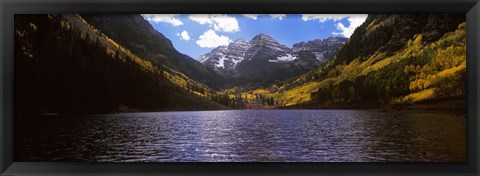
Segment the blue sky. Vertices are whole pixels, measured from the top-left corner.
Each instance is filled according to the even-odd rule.
[[[364,14],[143,14],[142,16],[158,31],[170,39],[177,50],[196,59],[201,55],[206,53],[219,46],[225,45],[238,39],[242,38],[248,41],[260,33],[267,34],[286,46],[291,47],[295,43],[317,39],[324,39],[333,36],[342,36],[349,37],[353,33],[354,29],[363,23],[368,15]]]

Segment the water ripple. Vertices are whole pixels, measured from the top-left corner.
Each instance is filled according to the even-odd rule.
[[[15,161],[66,161],[109,162],[189,162],[194,161],[209,162],[226,161],[235,162],[276,161],[298,162],[339,162],[388,161],[401,162],[405,161],[416,162],[427,161],[464,162],[466,157],[465,147],[466,141],[465,117],[456,115],[431,113],[394,112],[384,113],[373,111],[349,110],[247,110],[233,111],[207,111],[171,112],[108,114],[79,116],[15,117]]]

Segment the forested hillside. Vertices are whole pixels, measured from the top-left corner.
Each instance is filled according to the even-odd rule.
[[[357,28],[350,39],[329,62],[315,70],[301,76],[297,79],[281,87],[269,95],[274,97],[279,106],[342,107],[393,105],[401,105],[435,101],[458,100],[465,100],[466,90],[466,63],[465,16],[461,15],[397,15],[369,15],[364,24]]]
[[[156,31],[140,14],[126,14],[104,15],[89,15],[81,14],[81,17],[85,19],[87,23],[91,25],[139,57],[149,61],[157,67],[168,69],[173,69],[182,73],[191,78],[212,88],[217,89],[221,88],[225,82],[224,78],[216,73],[211,69],[205,67],[199,62],[188,56],[177,51],[174,47],[171,41],[158,31]]]
[[[465,109],[466,91],[466,20],[464,15],[422,14],[395,14],[369,15],[365,22],[357,28],[349,39],[330,38],[324,41],[335,40],[328,51],[316,48],[322,40],[298,44],[292,49],[280,44],[270,37],[260,34],[249,42],[239,40],[229,48],[224,46],[222,52],[211,52],[204,61],[205,66],[189,57],[176,51],[171,42],[139,15],[15,15],[15,113],[92,113],[145,111],[270,108],[338,108],[401,107],[414,104],[437,103],[452,103],[450,108]],[[223,77],[207,66],[232,67]],[[242,74],[248,82],[241,82],[232,78]],[[329,58],[319,62],[319,56],[325,57]]]
[[[182,110],[222,109],[226,107],[208,100],[207,95],[216,93],[209,88],[172,69],[156,67],[152,62],[139,57],[123,47],[96,29],[88,25],[79,15],[15,15],[15,107],[15,114],[30,113],[91,113],[131,111]]]

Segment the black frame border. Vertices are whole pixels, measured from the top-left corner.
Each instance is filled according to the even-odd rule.
[[[1,83],[0,98],[0,172],[2,176],[21,175],[187,175],[261,175],[265,176],[276,175],[419,175],[461,175],[468,176],[479,175],[479,129],[479,80],[480,72],[479,68],[480,28],[480,0],[351,0],[244,0],[240,1],[232,0],[88,0],[38,0],[0,0],[0,55],[0,79]],[[45,162],[13,162],[13,44],[13,26],[14,14],[80,13],[98,14],[135,13],[146,13],[453,13],[466,14],[467,20],[467,100],[468,104],[467,121],[467,162],[463,163],[67,163]]]

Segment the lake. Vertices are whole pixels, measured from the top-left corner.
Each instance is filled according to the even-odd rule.
[[[465,115],[443,113],[402,111],[388,112],[380,112],[376,110],[228,110],[224,111],[190,111],[106,114],[73,116],[15,116],[15,161],[62,161],[97,162],[406,162],[428,162],[432,161],[447,162],[462,162],[466,160],[466,122]]]

